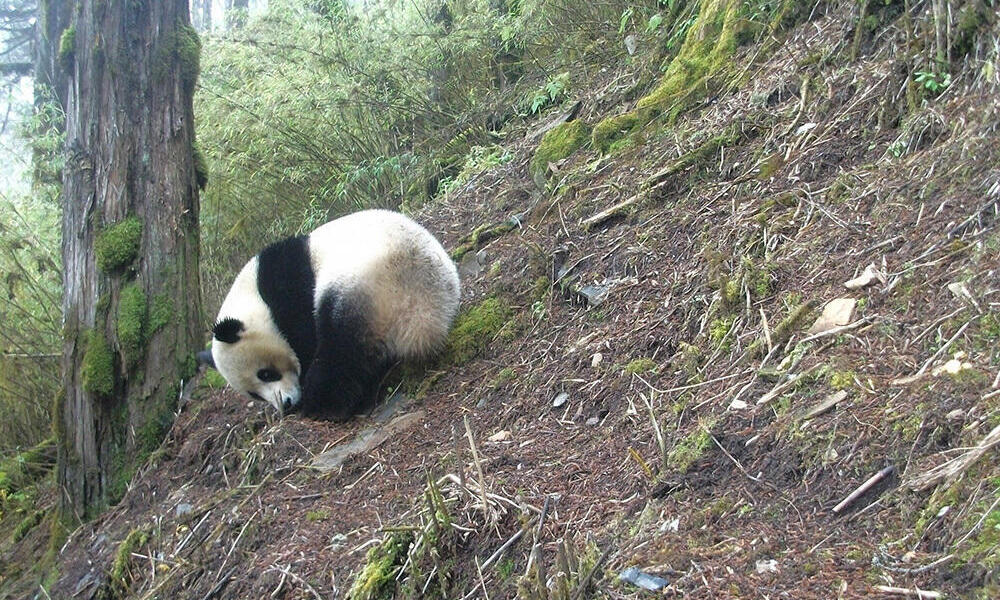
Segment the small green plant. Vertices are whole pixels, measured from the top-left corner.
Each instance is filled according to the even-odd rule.
[[[312,522],[318,522],[327,520],[330,516],[329,510],[325,509],[320,509],[316,510],[307,511],[306,516],[307,521]]]
[[[619,27],[618,31],[619,35],[624,34],[625,31],[635,12],[632,7],[628,7],[622,11],[619,20]]]
[[[928,91],[934,94],[941,93],[951,85],[951,74],[946,72],[942,74],[928,71],[916,71],[914,74],[914,81]]]
[[[664,20],[662,13],[656,13],[650,17],[647,23],[647,32],[651,33],[657,31],[661,26]]]
[[[895,158],[900,158],[905,154],[906,150],[906,145],[902,140],[897,140],[888,147],[888,152]]]
[[[534,93],[531,99],[529,109],[530,114],[537,114],[543,109],[555,103],[565,95],[568,86],[569,76],[569,72],[564,72],[555,77]]]
[[[531,308],[531,312],[533,320],[538,321],[544,321],[547,317],[547,307],[545,302],[541,301],[537,301],[532,304]]]

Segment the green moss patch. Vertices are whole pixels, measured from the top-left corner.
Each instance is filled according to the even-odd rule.
[[[649,358],[644,357],[630,361],[624,368],[624,373],[627,375],[648,373],[654,371],[657,367],[656,362]]]
[[[645,123],[640,122],[639,116],[635,111],[624,114],[613,116],[603,120],[593,128],[592,139],[593,146],[602,153],[607,153],[615,142]]]
[[[458,365],[464,364],[485,350],[495,337],[509,320],[511,311],[507,304],[497,297],[491,297],[484,300],[479,304],[468,309],[458,316],[450,336],[447,354],[447,362]]]
[[[201,381],[201,385],[210,389],[223,389],[227,384],[225,378],[217,371],[213,369],[209,369],[205,373]]]
[[[784,2],[768,10],[755,7],[755,3],[738,0],[708,0],[702,2],[695,20],[687,30],[682,46],[667,68],[659,83],[649,94],[638,101],[635,110],[607,118],[595,126],[593,136],[594,147],[606,153],[618,139],[666,113],[671,121],[678,115],[718,88],[727,77],[731,76],[732,58],[740,45],[750,41],[765,28],[762,20],[770,18],[772,27],[781,27],[796,21],[801,15],[792,2]]]
[[[111,348],[104,336],[98,330],[91,330],[86,333],[84,353],[80,372],[84,391],[97,396],[108,397],[113,393],[114,379],[114,363]]]
[[[132,573],[133,561],[132,553],[138,550],[149,542],[149,533],[142,529],[135,529],[130,532],[118,547],[113,564],[109,573],[108,593],[103,596],[107,598],[123,598],[127,596],[134,577]]]
[[[530,166],[532,174],[544,174],[547,170],[548,164],[553,163],[568,157],[586,144],[590,137],[590,129],[583,121],[576,120],[562,123],[546,133],[542,139],[536,151]]]
[[[140,285],[133,283],[123,288],[120,295],[116,325],[118,340],[127,365],[135,365],[141,357],[145,344],[148,315],[146,297]]]
[[[200,63],[201,43],[197,31],[189,25],[179,23],[176,29],[164,36],[156,55],[153,71],[154,77],[163,78],[169,75],[174,65],[179,65],[179,80],[186,90],[192,91],[197,81],[200,71]]]
[[[120,222],[104,229],[98,236],[95,242],[95,253],[99,269],[106,273],[112,273],[121,270],[134,262],[138,255],[142,236],[143,227],[141,221],[135,217],[128,217]]]
[[[172,299],[166,292],[153,297],[153,301],[149,311],[148,338],[173,321],[176,313],[174,304]]]
[[[679,441],[669,452],[667,456],[667,465],[681,472],[686,472],[704,453],[712,443],[710,431],[711,423],[700,424],[698,429]]]
[[[74,26],[64,29],[60,37],[59,44],[59,61],[61,66],[67,71],[72,71],[75,58],[76,41],[75,38],[76,31]]]
[[[370,549],[367,554],[366,563],[352,585],[347,595],[348,600],[380,600],[394,597],[395,585],[395,579],[405,560],[408,551],[413,542],[413,534],[409,532],[390,533],[381,544]]]

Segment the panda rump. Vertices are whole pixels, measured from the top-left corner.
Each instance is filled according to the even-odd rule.
[[[222,305],[213,332],[212,356],[216,367],[235,389],[273,403],[278,409],[295,408],[307,416],[344,420],[375,402],[384,375],[397,361],[427,359],[443,346],[459,305],[460,285],[456,267],[438,241],[420,225],[399,213],[379,209],[357,212],[322,225],[307,236],[289,238],[266,247],[242,269]]]

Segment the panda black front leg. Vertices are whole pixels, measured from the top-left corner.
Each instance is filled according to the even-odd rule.
[[[321,300],[317,315],[317,346],[314,360],[306,371],[302,384],[301,412],[308,417],[344,421],[368,407],[373,400],[372,387],[377,385],[383,375],[384,353],[378,344],[374,342],[363,300],[328,291]]]

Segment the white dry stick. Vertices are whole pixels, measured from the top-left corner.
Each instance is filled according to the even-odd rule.
[[[467,415],[463,415],[463,419],[467,437],[469,441],[474,463],[479,477],[479,484],[483,506],[483,512],[487,522],[490,522],[490,514],[484,475],[481,463],[475,443],[469,420]]]
[[[891,465],[884,468],[871,477],[857,488],[836,506],[832,509],[834,513],[839,513],[845,508],[866,492],[872,487],[894,471],[894,467]]]
[[[921,599],[932,600],[943,598],[943,594],[936,591],[928,591],[917,589],[912,589],[881,585],[875,585],[874,588],[877,591],[888,594],[906,596],[910,596]]]

